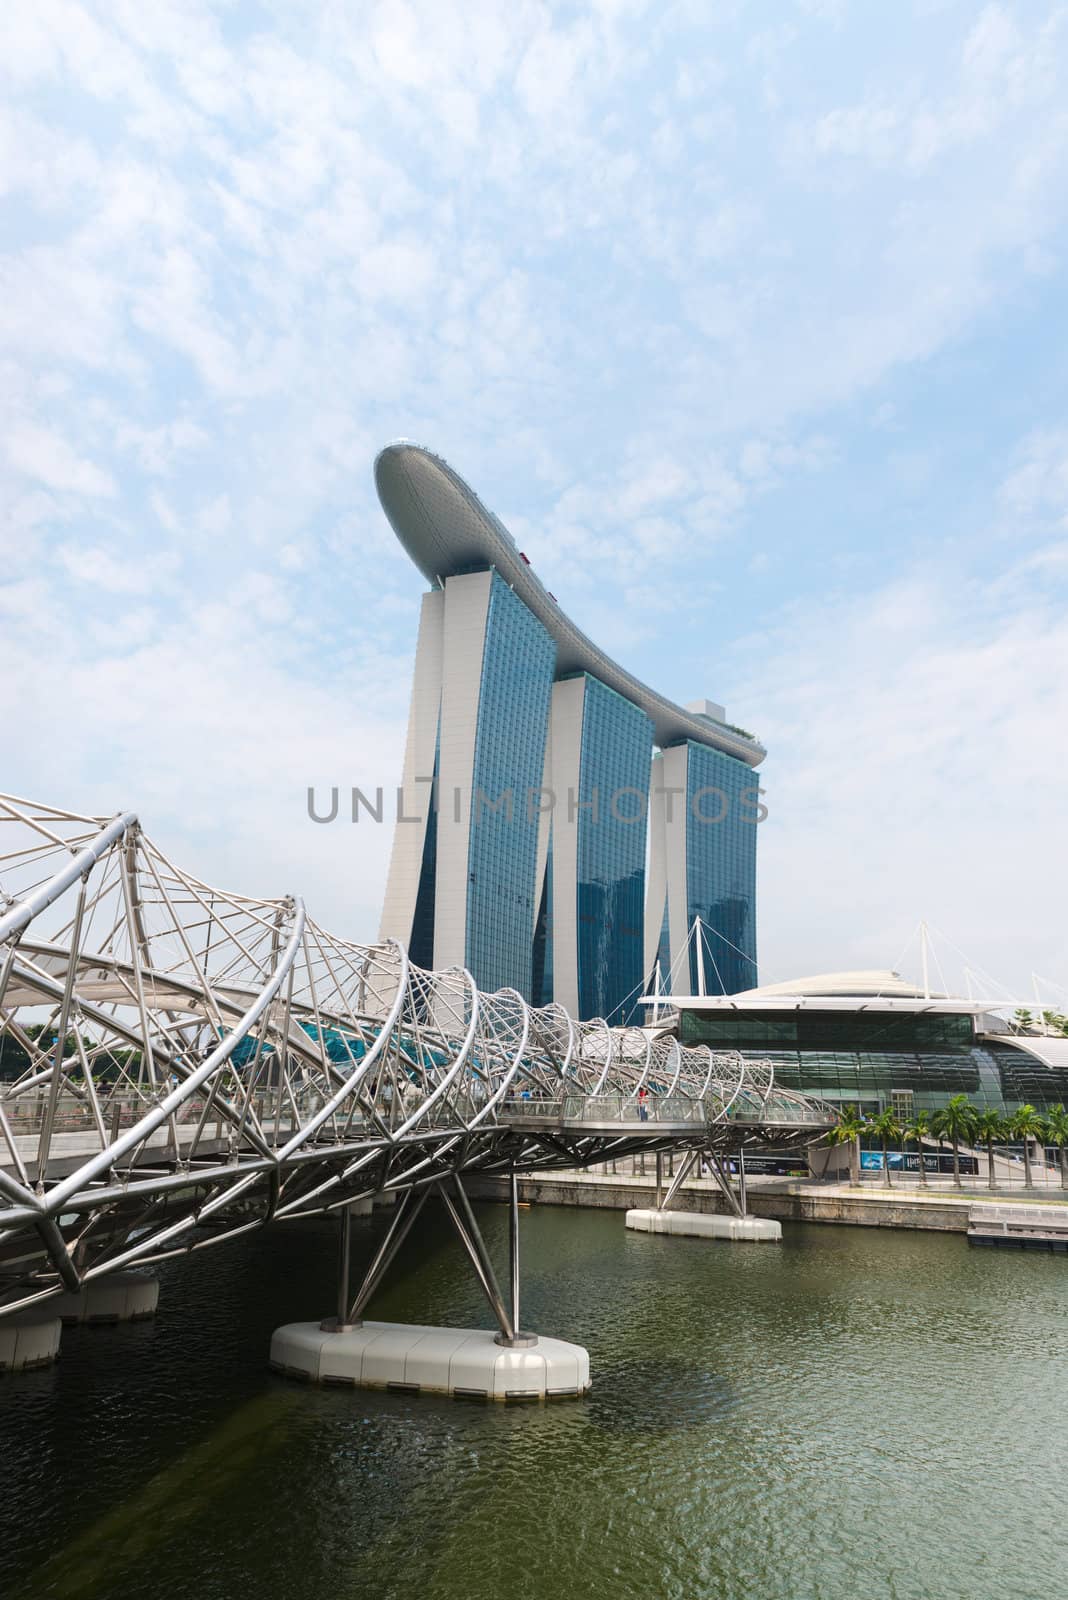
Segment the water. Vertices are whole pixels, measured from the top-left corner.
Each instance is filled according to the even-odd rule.
[[[961,1237],[828,1227],[786,1227],[782,1247],[627,1235],[619,1213],[544,1208],[523,1212],[524,1323],[589,1346],[595,1386],[590,1397],[542,1409],[299,1387],[264,1370],[272,1327],[330,1310],[335,1236],[329,1224],[306,1224],[168,1266],[156,1323],[110,1330],[68,1329],[56,1369],[0,1379],[0,1564],[6,1592],[21,1596],[291,1600],[423,1600],[841,1600],[1052,1596],[1063,1591],[1068,1453],[1063,1417],[1068,1361],[1068,1264],[1060,1258],[969,1250]],[[486,1326],[484,1311],[442,1220],[428,1212],[373,1313],[395,1319]],[[504,1210],[480,1212],[492,1245],[504,1252]],[[383,1223],[357,1224],[354,1256],[368,1256]]]

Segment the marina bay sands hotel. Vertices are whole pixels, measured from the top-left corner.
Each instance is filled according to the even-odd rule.
[[[395,831],[380,933],[403,940],[420,966],[465,965],[483,992],[511,986],[537,1006],[554,1000],[582,1019],[601,1017],[614,1024],[642,1020],[636,1001],[654,985],[678,993],[732,993],[756,985],[755,890],[758,784],[755,770],[766,750],[707,700],[680,707],[634,679],[572,624],[501,523],[448,464],[423,448],[401,441],[382,450],[375,463],[377,494],[399,540],[431,587],[423,597],[403,773],[403,807]]]

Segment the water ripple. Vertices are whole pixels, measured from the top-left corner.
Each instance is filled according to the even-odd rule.
[[[524,1322],[589,1346],[596,1385],[586,1401],[543,1408],[476,1407],[429,1399],[299,1388],[269,1376],[264,1364],[272,1326],[329,1308],[335,1237],[325,1224],[279,1231],[240,1247],[167,1266],[158,1321],[137,1328],[69,1331],[56,1369],[0,1380],[4,1451],[0,1535],[11,1592],[86,1600],[150,1593],[157,1600],[374,1596],[376,1600],[631,1600],[914,1600],[1046,1596],[1060,1589],[1068,1450],[1058,1423],[1068,1368],[1068,1267],[1058,1259],[969,1251],[961,1238],[839,1228],[788,1228],[781,1249],[626,1235],[618,1214],[544,1209],[523,1214]],[[486,1314],[440,1219],[430,1215],[374,1310],[391,1318],[479,1325]],[[492,1248],[503,1249],[503,1215],[482,1213]],[[356,1252],[370,1255],[380,1225],[362,1224]]]

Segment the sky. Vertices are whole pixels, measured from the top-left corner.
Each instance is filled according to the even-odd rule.
[[[390,828],[308,820],[307,790],[398,782],[422,581],[395,541],[373,494],[372,459],[386,441],[407,436],[445,456],[504,522],[577,624],[641,678],[680,701],[709,696],[767,746],[759,856],[759,950],[763,980],[863,966],[917,965],[916,925],[930,922],[955,986],[964,963],[1006,992],[1064,998],[1068,977],[1068,616],[1068,295],[1068,6],[971,0],[595,0],[591,3],[241,0],[40,0],[0,8],[0,659],[4,790],[97,814],[132,808],[164,851],[204,879],[252,894],[302,893],[313,916],[341,934],[376,936]]]

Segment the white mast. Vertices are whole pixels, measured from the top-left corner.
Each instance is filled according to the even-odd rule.
[[[695,916],[692,933],[696,942],[698,995],[703,998],[706,994],[703,940],[701,934],[701,924],[699,916]]]
[[[930,999],[928,959],[928,931],[926,921],[921,921],[920,927],[921,941],[921,953],[924,999]]]

